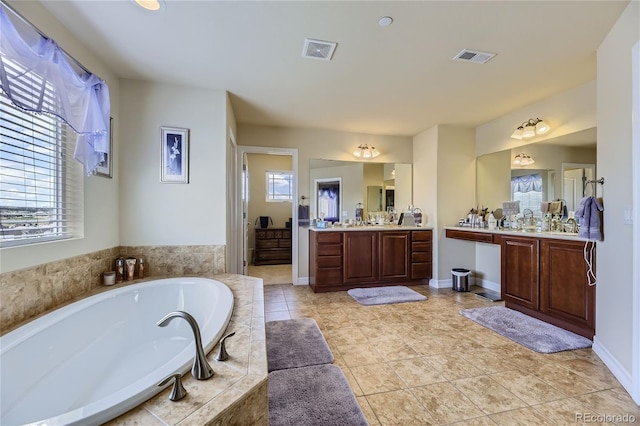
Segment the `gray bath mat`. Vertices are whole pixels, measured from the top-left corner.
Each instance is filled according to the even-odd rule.
[[[269,374],[268,383],[269,426],[327,426],[331,425],[350,426],[364,426],[368,424],[346,379],[340,368],[334,365],[320,365],[314,366],[274,371]]]
[[[517,311],[500,306],[477,308],[461,310],[460,314],[532,350],[542,353],[550,353],[591,347],[592,341],[586,338],[550,324],[531,317]]]
[[[334,357],[325,340],[315,320],[310,318],[285,320],[265,322],[268,371],[278,370],[333,363]]]
[[[363,305],[374,305],[400,303],[427,300],[427,297],[404,286],[386,286],[388,287],[358,288],[348,290],[347,293],[359,303]]]

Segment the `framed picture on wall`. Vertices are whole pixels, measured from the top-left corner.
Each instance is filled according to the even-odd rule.
[[[104,159],[98,165],[94,171],[94,175],[103,177],[112,178],[113,174],[113,166],[112,162],[113,152],[113,118],[110,118],[109,141],[109,153],[105,155]]]
[[[161,127],[161,182],[166,183],[188,183],[189,141],[189,129],[169,127]]]

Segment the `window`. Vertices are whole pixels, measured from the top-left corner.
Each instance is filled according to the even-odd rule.
[[[292,201],[292,173],[289,171],[266,171],[266,201],[271,202]]]
[[[72,159],[72,144],[68,142],[74,134],[63,121],[48,115],[26,112],[14,106],[0,89],[0,247],[19,245],[78,236],[82,235],[83,183],[81,166]],[[41,77],[7,58],[3,58],[5,68],[16,74],[23,73],[31,74],[19,88],[13,87],[13,95],[28,98],[42,81]],[[45,102],[53,102],[50,85],[45,85]]]
[[[543,200],[543,180],[541,174],[532,174],[528,175],[512,177],[511,184],[513,201],[520,201],[520,208],[521,212],[527,209],[532,210],[533,214],[538,217],[542,215],[540,207]]]

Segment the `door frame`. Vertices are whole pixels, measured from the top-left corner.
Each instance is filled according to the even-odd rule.
[[[633,273],[632,280],[633,295],[632,326],[632,381],[630,394],[637,404],[640,404],[640,258],[640,141],[640,41],[632,49],[632,174],[632,212],[631,216],[632,230],[632,254],[633,264],[632,269]]]
[[[242,219],[242,198],[239,192],[242,187],[242,159],[244,154],[288,155],[292,157],[292,209],[291,213],[292,223],[292,282],[294,285],[298,284],[298,208],[298,150],[294,148],[282,148],[238,145],[236,155],[236,169],[235,178],[237,191],[235,195],[236,215],[236,219],[233,223],[233,229],[232,233],[238,242],[244,240],[247,228],[244,224],[247,219]],[[243,271],[243,261],[242,244],[238,244],[235,253],[235,263],[239,271]]]

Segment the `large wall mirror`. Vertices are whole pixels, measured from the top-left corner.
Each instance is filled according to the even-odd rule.
[[[562,199],[566,201],[567,209],[573,212],[577,207],[581,198],[587,195],[596,195],[591,193],[593,186],[584,184],[586,180],[592,180],[596,177],[597,137],[596,128],[589,129],[511,149],[477,157],[476,201],[478,206],[494,210],[502,205],[504,201],[521,200],[521,205],[536,207],[530,209],[539,214],[539,202]],[[524,166],[513,163],[518,154],[525,154],[535,160],[533,164]]]
[[[340,181],[339,194],[340,205],[339,222],[348,219],[355,220],[355,210],[360,203],[365,212],[385,211],[389,208],[393,207],[400,211],[404,211],[412,202],[412,165],[399,163],[373,163],[365,162],[310,159],[310,209],[312,218],[318,218],[320,213],[318,209],[323,207],[322,197],[327,194],[321,193],[322,189],[318,187],[318,183]]]

